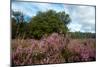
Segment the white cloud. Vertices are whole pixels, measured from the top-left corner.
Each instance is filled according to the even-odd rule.
[[[72,6],[73,5],[70,6],[70,5],[66,5],[69,6],[69,7],[65,9],[69,9],[72,21],[70,25],[69,26],[73,32],[74,31],[78,31],[77,30],[77,27],[81,29],[78,29],[79,30],[83,32],[95,32],[95,8],[92,6],[74,6],[74,8]],[[71,8],[72,7],[73,9],[72,10],[74,11],[71,11]],[[72,24],[75,24],[73,27]],[[77,24],[78,24],[78,25],[77,26]],[[75,26],[75,27],[74,28],[74,26]],[[75,30],[73,30],[73,29],[74,29]]]
[[[58,12],[60,11],[64,11],[64,10],[61,6],[60,8],[61,3],[60,5],[56,4],[45,3],[41,3],[27,2],[12,2],[12,9],[15,10],[19,10],[23,12],[25,14],[31,17],[35,15],[36,15],[37,11],[45,11],[51,9],[52,9]]]
[[[20,11],[24,13],[24,14],[30,16],[31,18],[34,14],[35,16],[36,11],[37,12],[35,8],[34,10],[32,6],[31,8],[32,4],[33,3],[21,2],[13,2],[12,5],[12,9],[16,11]]]
[[[74,23],[76,24],[74,24],[72,23],[69,25],[68,26],[70,30],[70,31],[75,32],[76,31],[80,31],[81,27],[81,25],[79,24]]]

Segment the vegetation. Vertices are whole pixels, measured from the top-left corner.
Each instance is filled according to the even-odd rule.
[[[70,37],[75,39],[79,39],[90,38],[96,38],[96,34],[95,33],[85,32],[70,32],[68,33],[72,35]]]
[[[95,44],[95,40],[93,39],[87,39],[87,40],[85,39],[81,40],[77,39],[77,40],[74,39],[69,42],[67,38],[66,38],[61,35],[56,34],[58,33],[54,33],[49,36],[49,37],[38,40],[31,39],[23,40],[23,41],[15,39],[16,40],[12,40],[13,44],[12,42],[12,49],[13,47],[12,54],[12,65],[25,65],[40,64],[48,64],[63,63],[76,62],[91,61],[95,61],[96,57],[96,54],[95,47],[91,47]]]
[[[34,15],[29,23],[27,23],[24,21],[24,17],[22,13],[18,12],[13,12],[14,19],[13,17],[12,20],[12,25],[13,29],[12,32],[14,32],[12,36],[13,39],[15,35],[16,32],[17,34],[16,38],[17,37],[20,36],[21,38],[24,33],[27,39],[27,37],[30,38],[40,39],[43,35],[44,34],[48,35],[54,32],[66,34],[67,30],[68,32],[68,27],[64,25],[67,25],[70,21],[71,20],[69,16],[69,15],[64,12],[58,12],[57,14],[57,12],[53,10],[49,10],[45,12],[41,12],[39,11],[36,15],[35,17]],[[16,29],[16,27],[18,28],[20,29]]]
[[[57,12],[53,10],[49,10],[45,12],[43,12],[39,11],[36,15],[37,16],[33,16],[30,22],[26,22],[24,18],[24,15],[20,12],[13,12],[13,16],[15,17],[12,17],[12,33],[13,31],[12,36],[12,38],[29,38],[42,39],[40,38],[44,36],[42,35],[48,35],[54,32],[59,33],[61,33],[65,35],[69,33],[70,37],[73,38],[95,38],[95,33],[91,33],[87,32],[84,33],[80,32],[69,32],[69,30],[67,26],[70,22],[71,20],[70,16],[64,12],[58,12],[57,14]]]
[[[17,65],[21,65],[38,64],[44,64],[59,63],[72,62],[89,61],[95,61],[96,57],[95,55],[96,55],[95,33],[91,33],[85,32],[86,33],[78,32],[70,32],[67,26],[70,22],[71,20],[70,15],[65,13],[66,12],[57,12],[53,10],[49,10],[44,12],[39,11],[35,16],[33,16],[29,22],[27,21],[25,21],[25,15],[23,13],[19,12],[14,12],[13,10],[12,15],[11,21],[12,23],[12,43],[11,41],[12,49],[12,65],[16,66]]]

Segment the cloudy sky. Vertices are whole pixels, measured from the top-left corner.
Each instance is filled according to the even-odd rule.
[[[11,6],[12,10],[16,11],[20,11],[24,13],[26,15],[30,17],[35,16],[38,10],[39,11],[45,11],[51,9],[58,11],[56,12],[63,11],[64,11],[70,15],[72,21],[71,22],[68,26],[69,30],[70,28],[70,31],[74,32],[77,31],[86,32],[90,32],[95,33],[95,7],[94,6],[90,6],[76,5],[61,4],[47,3],[41,3],[27,2],[12,2],[12,8]]]

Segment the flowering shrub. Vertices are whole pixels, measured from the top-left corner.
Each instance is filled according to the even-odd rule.
[[[68,37],[64,37],[62,34],[54,33],[52,34],[51,35],[47,37],[43,37],[42,39],[38,40],[33,39],[21,40],[12,40],[12,65],[21,65],[36,64],[48,64],[57,63],[72,62],[87,61],[95,60],[95,47],[93,47],[93,44],[95,44],[95,41],[91,41],[93,42],[92,44],[90,39],[90,41],[86,40],[87,41],[82,41],[82,40],[78,42],[78,40],[74,40],[76,41],[66,38]]]
[[[73,42],[70,42],[69,47],[68,45],[69,50],[73,52],[78,54],[79,61],[94,61],[96,58],[96,48],[92,46],[96,45],[95,44],[95,40],[89,39],[84,41],[83,39],[83,41],[79,40],[80,41],[76,40],[73,40]]]

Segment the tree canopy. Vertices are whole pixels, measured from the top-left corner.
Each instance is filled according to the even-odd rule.
[[[30,22],[31,32],[31,34],[35,36],[36,38],[40,37],[38,38],[42,37],[43,34],[49,34],[54,32],[66,34],[67,30],[68,32],[68,27],[66,26],[70,21],[69,17],[70,19],[69,15],[64,12],[58,12],[57,14],[57,12],[53,10],[49,10],[44,12],[39,11],[36,15],[37,16],[34,16]],[[32,32],[33,31],[35,32]]]
[[[19,12],[14,12],[13,10],[13,16],[16,18],[12,18],[12,26],[14,30],[11,31],[14,33],[13,36],[15,36],[15,30],[16,32],[17,30],[20,35],[24,35],[22,34],[25,33],[26,37],[39,39],[45,34],[49,35],[50,34],[54,32],[58,33],[67,34],[65,33],[69,31],[69,30],[67,26],[70,22],[71,20],[70,16],[64,12],[57,12],[53,10],[49,10],[44,12],[41,11],[37,12],[37,14],[31,18],[30,22],[28,23],[24,21],[24,17],[23,13]]]

